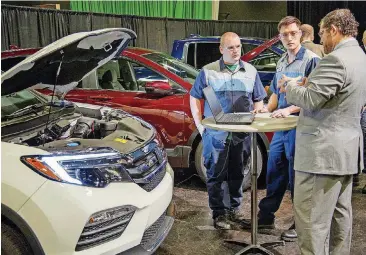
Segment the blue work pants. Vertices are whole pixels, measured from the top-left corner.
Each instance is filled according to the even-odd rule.
[[[280,131],[275,133],[271,142],[268,160],[266,177],[267,191],[266,197],[261,200],[259,204],[259,215],[258,213],[259,220],[265,224],[274,222],[275,215],[274,214],[279,208],[288,186],[289,184],[292,198],[293,200],[294,186],[294,174],[295,176],[294,167],[295,146],[296,134],[296,129],[288,131]]]
[[[204,131],[203,138],[203,150],[204,164],[207,170],[207,186],[209,198],[209,205],[213,214],[213,218],[226,214],[227,211],[232,210],[236,210],[240,206],[243,194],[242,191],[242,187],[244,176],[244,168],[247,164],[250,156],[250,135],[246,136],[241,142],[235,142],[231,139],[228,139],[216,136],[206,130]]]

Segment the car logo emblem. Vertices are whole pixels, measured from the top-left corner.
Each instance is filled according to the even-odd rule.
[[[154,159],[153,158],[151,159],[147,162],[149,168],[153,166],[155,163]]]
[[[142,150],[145,154],[148,153],[149,149],[149,146],[146,146],[142,148]]]

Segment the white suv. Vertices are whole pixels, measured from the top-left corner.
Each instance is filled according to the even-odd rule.
[[[166,213],[172,209],[173,172],[167,161],[166,153],[154,128],[144,121],[127,113],[104,106],[96,106],[85,104],[74,104],[39,94],[29,88],[38,84],[50,86],[60,94],[77,85],[80,80],[121,52],[136,35],[133,31],[126,29],[106,29],[97,31],[78,33],[62,38],[29,57],[3,74],[1,87],[2,91],[1,107],[2,127],[2,174],[1,223],[2,241],[1,250],[3,254],[113,254],[126,253],[152,254],[166,237],[173,224],[173,218]]]

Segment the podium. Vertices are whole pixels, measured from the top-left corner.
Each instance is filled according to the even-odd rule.
[[[257,171],[257,132],[287,131],[295,128],[297,124],[298,116],[293,116],[291,115],[285,118],[274,118],[270,117],[270,113],[260,113],[256,114],[253,122],[249,125],[217,124],[213,117],[206,118],[201,122],[206,128],[231,132],[243,132],[250,133],[251,139],[251,243],[240,242],[240,245],[246,246],[236,254],[260,254],[273,255],[273,253],[264,248],[266,247],[284,245],[284,241],[275,241],[258,244],[257,237],[258,224],[257,219],[257,180],[258,176]],[[235,240],[234,243],[239,244]]]

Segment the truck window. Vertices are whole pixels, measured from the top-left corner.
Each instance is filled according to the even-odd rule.
[[[221,54],[219,48],[219,42],[215,43],[197,43],[197,45],[196,66],[195,67],[200,70],[203,66],[207,64],[218,60],[221,58]]]
[[[188,51],[186,63],[192,66],[195,66],[194,61],[195,48],[195,44],[194,43],[190,43],[188,49]]]

